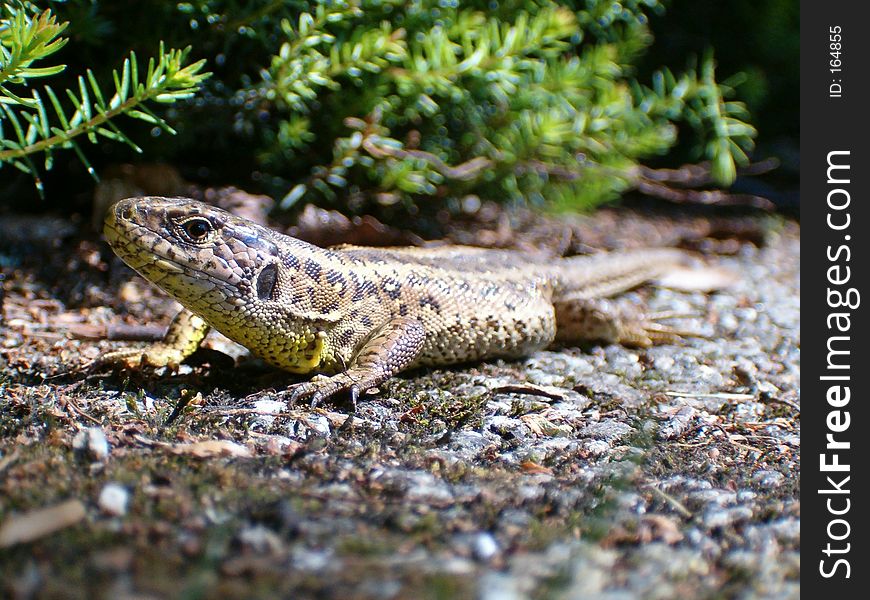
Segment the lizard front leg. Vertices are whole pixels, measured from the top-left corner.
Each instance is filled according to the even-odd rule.
[[[163,339],[144,348],[125,349],[107,353],[93,361],[85,368],[90,371],[109,366],[119,366],[129,369],[136,369],[144,366],[154,368],[167,366],[173,370],[177,369],[181,362],[197,350],[211,328],[203,319],[186,309],[182,309],[171,322]]]
[[[288,403],[292,405],[299,399],[310,398],[312,407],[316,406],[320,401],[344,390],[350,391],[353,404],[355,405],[359,394],[379,385],[414,362],[422,349],[425,338],[425,329],[420,321],[408,318],[395,318],[381,327],[365,342],[347,370],[331,377],[319,377],[290,387],[285,393],[289,393]]]

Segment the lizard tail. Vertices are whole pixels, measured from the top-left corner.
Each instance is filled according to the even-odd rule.
[[[620,251],[597,255],[572,257],[564,260],[559,267],[560,296],[578,300],[609,297],[641,285],[652,282],[669,288],[690,291],[710,291],[734,285],[738,278],[736,274],[723,268],[704,266],[700,268],[690,266],[696,262],[688,253],[672,248],[646,249]]]

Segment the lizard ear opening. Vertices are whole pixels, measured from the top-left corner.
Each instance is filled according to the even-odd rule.
[[[257,278],[256,285],[257,295],[260,300],[268,300],[273,299],[273,294],[277,283],[278,269],[278,265],[274,263],[270,263],[261,270]]]

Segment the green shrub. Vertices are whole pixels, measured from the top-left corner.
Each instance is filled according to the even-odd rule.
[[[648,86],[632,79],[632,62],[651,40],[643,10],[660,6],[655,2],[614,3],[590,0],[576,7],[554,2],[501,2],[494,11],[459,2],[330,2],[282,23],[283,41],[258,87],[281,117],[272,144],[262,155],[263,164],[276,173],[305,163],[311,170],[283,199],[285,208],[303,197],[363,197],[382,203],[417,204],[468,193],[511,201],[550,201],[573,209],[609,200],[638,182],[640,160],[666,153],[676,142],[678,122],[692,127],[696,145],[711,163],[712,178],[720,185],[729,185],[735,178],[735,163],[744,163],[755,132],[746,122],[743,105],[723,99],[731,91],[715,82],[712,57],[677,77],[667,70],[657,72]]]
[[[192,57],[207,58],[215,73],[194,103],[181,104],[171,117],[185,126],[171,146],[154,139],[155,156],[181,166],[207,167],[213,179],[261,189],[281,199],[285,209],[303,200],[361,210],[381,209],[402,213],[453,205],[468,193],[500,201],[578,209],[596,205],[645,182],[643,162],[665,155],[679,140],[709,164],[707,179],[720,186],[730,185],[755,136],[742,104],[729,99],[733,90],[715,80],[713,57],[707,56],[678,75],[664,68],[644,82],[636,80],[634,66],[652,41],[647,15],[663,10],[658,0],[550,2],[546,0],[463,2],[456,0],[339,0],[316,2],[198,0],[176,4],[146,0],[134,4],[73,0],[53,7],[71,21],[81,45],[110,55],[162,39],[171,45],[193,45]],[[150,16],[150,28],[128,32],[120,22],[131,9]],[[202,77],[193,71],[183,90],[187,96]],[[84,52],[85,65],[97,54]]]

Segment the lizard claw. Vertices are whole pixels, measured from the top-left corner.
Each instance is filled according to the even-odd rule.
[[[323,401],[345,390],[349,392],[352,405],[355,409],[359,397],[362,390],[359,385],[345,381],[339,376],[332,377],[316,377],[308,381],[295,384],[290,386],[281,395],[287,397],[287,403],[291,408],[299,400],[308,399],[311,408],[315,408]]]
[[[314,391],[314,386],[309,382],[301,382],[288,387],[281,395],[287,397],[287,403],[288,407],[293,407],[299,400],[311,395]]]
[[[331,378],[320,376],[315,376],[311,380],[291,385],[285,391],[282,395],[287,396],[287,404],[291,407],[301,400],[308,399],[311,408],[316,408],[320,402],[342,389]]]
[[[310,399],[310,409],[316,409],[320,402],[325,396],[322,391],[318,390],[313,393]]]
[[[357,405],[360,393],[360,389],[358,385],[354,384],[349,388],[351,404],[352,404],[352,410],[355,414]]]

